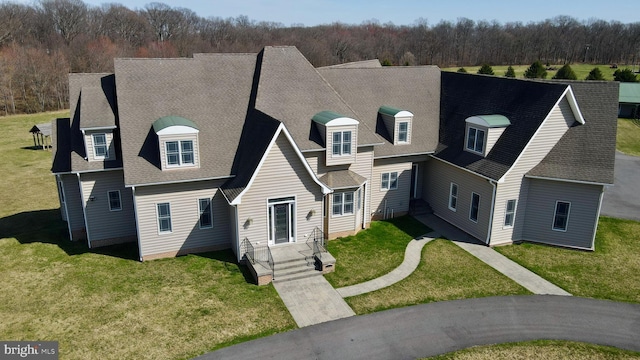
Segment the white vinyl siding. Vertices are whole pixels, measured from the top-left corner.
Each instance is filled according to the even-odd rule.
[[[119,189],[114,191],[110,191],[107,193],[109,204],[109,210],[112,211],[121,211],[122,209],[121,196]]]
[[[197,200],[206,198],[211,199],[212,216],[218,224],[225,224],[229,222],[229,206],[219,188],[226,180],[212,180],[187,183],[147,186],[136,187],[136,207],[138,214],[141,254],[144,258],[152,255],[178,252],[183,253],[214,247],[221,248],[231,246],[231,237],[230,226],[217,226],[207,229],[199,229],[200,213]],[[159,234],[156,203],[170,203],[172,232]]]
[[[491,245],[507,244],[515,241],[524,240],[522,234],[524,221],[528,216],[526,212],[528,201],[528,189],[529,179],[523,177],[528,172],[542,160],[565,133],[569,127],[576,121],[567,100],[563,99],[550,113],[549,117],[541,126],[537,134],[531,141],[505,177],[503,182],[497,184],[495,204],[505,204],[507,200],[516,199],[516,216],[513,227],[504,227],[505,206],[496,206],[495,210],[493,228],[491,234]],[[550,227],[548,222],[539,226]]]
[[[480,202],[480,195],[475,193],[476,192],[472,192],[471,197],[471,201],[469,213],[469,220],[476,222],[478,221],[478,217]]]
[[[159,233],[169,233],[172,231],[171,212],[171,207],[170,203],[156,203],[157,209],[157,213],[158,229]]]
[[[555,231],[561,231],[566,232],[567,230],[570,212],[571,204],[570,202],[562,201],[556,201],[553,224],[551,228]]]
[[[449,209],[453,211],[457,211],[458,190],[458,185],[454,183],[450,183],[449,203]]]
[[[202,199],[198,199],[199,215],[200,213],[199,221],[199,225],[200,229],[208,229],[213,227],[213,215],[211,207],[211,199],[207,198]]]
[[[391,216],[392,211],[394,216],[400,215],[408,212],[411,193],[411,178],[412,162],[405,158],[397,159],[384,159],[374,160],[372,179],[375,179],[371,191],[371,203],[370,212],[374,212],[377,218],[382,218],[386,215]],[[395,172],[397,175],[396,189],[393,191],[388,191],[385,185],[383,174],[390,174]],[[389,177],[389,189],[392,185],[391,174]],[[380,180],[380,185],[376,184]]]
[[[504,228],[513,227],[515,218],[515,215],[517,200],[513,199],[511,200],[507,200],[506,204],[504,220],[503,226]]]

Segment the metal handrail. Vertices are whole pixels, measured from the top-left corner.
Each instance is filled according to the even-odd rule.
[[[274,270],[274,262],[272,254],[270,249],[267,244],[253,244],[249,239],[245,237],[242,242],[242,245],[245,249],[245,256],[251,264],[260,263],[264,265],[266,264],[271,271],[273,276]]]
[[[313,255],[316,256],[320,254],[321,253],[325,253],[327,252],[325,244],[324,234],[322,230],[321,231],[319,227],[317,227],[313,230],[311,238],[313,241]]]

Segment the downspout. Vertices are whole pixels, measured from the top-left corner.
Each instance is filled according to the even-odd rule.
[[[138,245],[139,251],[139,261],[143,261],[142,251],[141,240],[140,232],[139,219],[137,208],[137,204],[135,190],[136,190],[135,186],[132,186],[132,196],[134,211],[136,224],[137,238]]]
[[[489,180],[489,183],[493,186],[492,197],[489,222],[486,244],[490,246],[491,232],[492,234],[493,222],[495,205],[497,186],[496,182],[492,180]]]
[[[64,199],[64,208],[67,225],[68,230],[69,234],[69,239],[73,242],[73,238],[71,226],[71,222],[69,216],[68,208],[67,203],[67,199],[66,194],[64,188],[64,183],[61,178],[60,175],[56,175],[57,180]]]
[[[603,197],[605,190],[605,186],[603,185],[599,199],[599,203],[598,208],[596,215],[593,233],[592,243],[591,250],[595,250],[595,239],[597,232],[597,228],[598,226],[601,209]]]
[[[80,173],[76,173],[77,177],[82,200],[83,214],[85,226],[85,232],[86,230],[88,248],[91,249],[90,231],[89,229],[87,217],[86,206],[86,200],[84,194],[84,192],[81,181]]]
[[[235,229],[236,251],[236,256],[238,260],[238,262],[241,261],[242,257],[245,254],[240,254],[240,248],[241,244],[240,243],[239,226],[239,222],[238,205],[233,205],[233,206],[235,213],[235,223],[236,231]]]

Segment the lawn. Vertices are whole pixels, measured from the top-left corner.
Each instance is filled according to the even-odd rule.
[[[547,340],[524,342],[475,347],[446,354],[430,358],[430,360],[482,360],[505,359],[583,359],[598,360],[621,359],[640,359],[640,353],[611,347],[578,342]]]
[[[60,219],[54,179],[50,172],[51,152],[31,149],[33,142],[28,130],[34,125],[64,114],[64,112],[0,118],[3,134],[0,138],[0,151],[3,155],[0,171],[5,178],[0,193],[3,205],[0,209],[0,284],[0,340],[59,340],[61,359],[102,359],[107,358],[134,359],[165,359],[188,358],[225,345],[295,328],[295,323],[272,286],[257,287],[249,282],[244,268],[237,265],[231,252],[223,251],[145,262],[137,262],[137,248],[131,245],[114,246],[88,251],[86,244],[69,242],[65,224]]]
[[[599,223],[594,252],[573,250],[535,244],[526,243],[495,248],[501,253],[545,278],[576,296],[640,303],[640,244],[640,223],[635,221],[601,217]]]
[[[618,119],[617,130],[617,150],[630,155],[640,156],[640,121],[628,119]]]
[[[394,269],[402,263],[407,244],[413,239],[431,231],[428,227],[409,216],[406,216],[385,221],[376,221],[372,223],[370,228],[355,235],[328,241],[327,246],[328,251],[336,258],[336,265],[335,272],[325,275],[326,279],[336,288],[355,284],[367,281],[383,275]]]
[[[437,301],[493,296],[527,294],[531,293],[527,290],[471,255],[448,240],[436,239],[425,245],[422,252],[422,260],[415,272],[405,279],[389,287],[374,292],[347,298],[347,302],[357,314],[364,314],[387,309]]]
[[[616,69],[612,69],[609,65],[577,64],[570,64],[577,76],[579,80],[584,80],[589,73],[593,68],[598,67],[606,80],[613,80],[613,74]],[[524,72],[528,69],[531,64],[527,64],[525,65],[512,65],[514,69],[517,78],[524,78]],[[504,76],[505,73],[509,65],[498,65],[494,66],[491,66],[496,76]],[[477,73],[481,66],[464,66],[465,70],[469,73]],[[558,70],[547,70],[547,79],[551,79]],[[452,67],[450,68],[443,68],[442,71],[456,71],[461,67]],[[558,69],[563,66],[563,64],[552,64],[551,66]],[[622,69],[626,67],[633,68],[631,65],[625,66],[620,64],[619,68]]]

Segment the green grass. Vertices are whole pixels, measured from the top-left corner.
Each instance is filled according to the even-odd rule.
[[[495,248],[501,253],[538,274],[544,278],[561,287],[574,295],[595,298],[640,303],[640,234],[640,223],[635,221],[601,217],[599,223],[594,252],[573,250],[529,243]]]
[[[550,340],[539,340],[535,341],[511,343],[475,347],[429,358],[432,360],[482,360],[505,359],[580,359],[598,360],[619,359],[640,359],[640,353],[611,347],[578,342]]]
[[[424,246],[422,253],[422,260],[415,272],[405,279],[391,286],[374,292],[347,298],[347,302],[357,314],[364,314],[387,309],[439,301],[492,296],[530,294],[527,290],[471,255],[448,240],[436,239]]]
[[[0,151],[3,155],[0,167],[4,182],[0,190],[0,265],[0,340],[59,340],[61,359],[98,359],[109,358],[132,359],[166,359],[189,358],[222,346],[295,328],[294,321],[272,286],[259,287],[251,284],[246,270],[235,263],[233,254],[229,250],[139,263],[136,245],[110,246],[89,251],[85,244],[69,242],[65,223],[61,221],[54,178],[50,172],[52,152],[31,149],[33,142],[28,130],[34,125],[66,114],[62,112],[0,118],[3,131],[0,140]]]
[[[577,64],[570,64],[577,76],[578,80],[584,80],[591,70],[596,67],[599,67],[606,81],[607,80],[613,80],[613,74],[616,69],[612,69],[609,65]],[[524,72],[528,69],[531,64],[527,64],[525,65],[512,65],[516,74],[516,78],[524,78]],[[504,76],[505,73],[509,65],[498,65],[494,66],[491,66],[496,76]],[[481,66],[464,66],[468,73],[477,73]],[[547,70],[547,79],[551,79],[558,70]],[[455,72],[461,67],[452,67],[450,68],[443,68],[442,71],[450,71]],[[551,64],[550,66],[560,69],[563,64]],[[621,64],[618,68],[633,67],[630,65],[626,66]]]
[[[431,231],[428,227],[409,216],[406,216],[385,221],[378,221],[372,222],[371,227],[355,235],[329,241],[326,248],[336,259],[336,265],[335,272],[325,275],[326,279],[336,288],[355,284],[367,281],[383,275],[394,269],[402,263],[407,244],[413,239]]]
[[[617,141],[616,146],[617,150],[630,155],[640,156],[640,121],[628,119],[618,119],[617,130]]]

